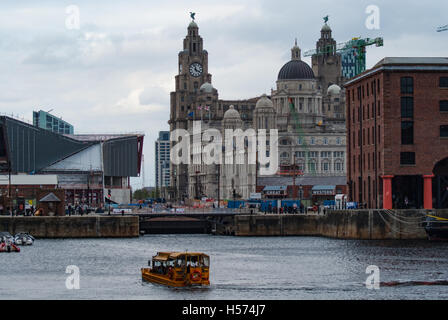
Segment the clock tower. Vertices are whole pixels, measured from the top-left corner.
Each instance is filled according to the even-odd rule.
[[[183,50],[178,53],[178,73],[175,77],[175,91],[170,93],[170,118],[169,122],[171,131],[178,129],[183,129],[188,130],[188,115],[196,109],[196,103],[201,85],[206,82],[211,83],[211,74],[208,73],[208,52],[203,49],[203,40],[200,36],[198,26],[194,20],[194,15],[192,15],[193,20],[190,23],[187,30],[187,35],[183,41]],[[183,200],[188,194],[188,164],[175,165],[171,164],[171,185],[175,194],[171,195],[178,200]]]

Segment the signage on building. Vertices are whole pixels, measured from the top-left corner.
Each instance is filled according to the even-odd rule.
[[[114,208],[113,211],[113,213],[122,213],[123,210],[124,212],[125,213],[132,213],[132,209],[129,209],[125,208],[127,209]]]
[[[334,195],[334,190],[314,190],[312,191],[313,195]]]
[[[250,199],[257,200],[261,199],[262,195],[261,197],[261,193],[250,193]]]

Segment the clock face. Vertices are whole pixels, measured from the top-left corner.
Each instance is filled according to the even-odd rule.
[[[190,74],[194,77],[198,77],[202,74],[203,70],[203,68],[201,64],[196,62],[190,65],[189,70]]]

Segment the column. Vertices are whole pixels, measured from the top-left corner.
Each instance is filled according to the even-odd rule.
[[[392,181],[393,175],[384,175],[383,177],[382,175],[383,183],[383,209],[392,209]]]
[[[424,183],[424,209],[433,209],[432,202],[432,178],[434,178],[434,175],[423,175]]]

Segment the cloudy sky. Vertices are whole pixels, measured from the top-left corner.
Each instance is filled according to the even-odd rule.
[[[213,76],[213,83],[222,99],[243,99],[269,92],[274,85],[279,69],[290,59],[290,50],[296,37],[303,51],[314,48],[323,24],[322,17],[328,15],[336,42],[343,42],[354,37],[384,37],[384,48],[369,47],[367,62],[369,68],[384,56],[448,56],[448,32],[436,32],[437,27],[448,24],[448,1],[442,0],[414,1],[316,0],[312,1],[292,0],[219,0],[116,1],[48,0],[33,1],[0,0],[0,112],[32,121],[32,110],[54,110],[52,113],[73,124],[77,133],[110,133],[145,132],[145,185],[154,185],[154,143],[159,130],[168,130],[169,106],[169,92],[174,91],[174,77],[177,71],[177,54],[182,48],[182,41],[186,34],[190,11],[195,12],[205,49],[209,51],[209,71]],[[380,10],[379,29],[369,30],[365,24],[368,15],[365,8],[375,4]],[[79,29],[73,29],[73,12],[66,8],[75,5],[79,10]],[[132,180],[134,187],[142,187],[142,178]]]

